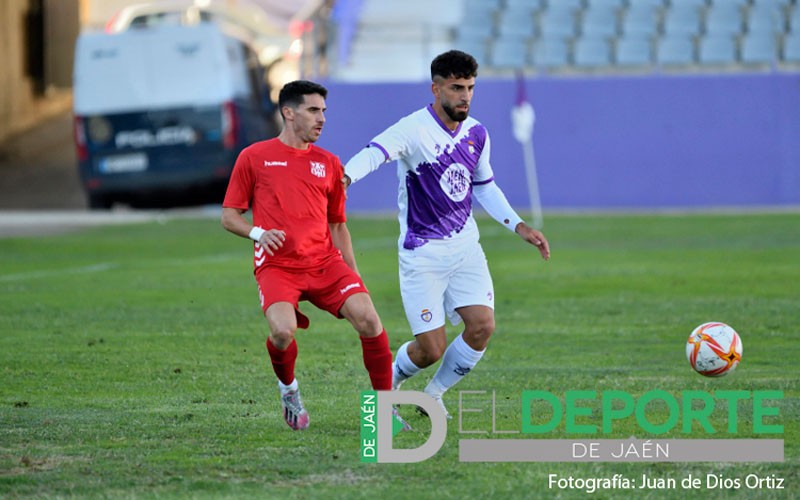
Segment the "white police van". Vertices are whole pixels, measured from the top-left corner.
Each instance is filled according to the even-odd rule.
[[[75,142],[80,174],[90,208],[109,208],[116,202],[157,206],[220,202],[238,152],[251,143],[277,134],[274,110],[257,56],[243,39],[228,34],[217,24],[202,23],[194,26],[169,26],[111,34],[103,33],[84,33],[77,40],[73,81]]]

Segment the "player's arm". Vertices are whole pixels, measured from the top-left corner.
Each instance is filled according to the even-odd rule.
[[[550,254],[549,244],[543,233],[530,227],[523,221],[516,226],[515,231],[518,234],[527,242],[537,247],[541,255],[544,260],[549,260]]]
[[[350,234],[345,222],[340,222],[338,223],[329,223],[330,230],[333,243],[336,248],[339,249],[346,264],[358,274],[351,238]]]
[[[409,117],[405,117],[379,134],[364,148],[348,161],[344,168],[344,175],[342,179],[342,183],[346,189],[352,183],[357,182],[376,170],[385,163],[397,160],[407,156],[416,146],[419,141],[419,130],[414,120]]]
[[[384,162],[388,161],[387,155],[378,147],[371,144],[363,149],[347,162],[344,168],[344,175],[342,181],[346,190],[350,184],[359,180],[378,169]]]
[[[515,232],[527,242],[537,247],[543,259],[548,260],[550,256],[549,245],[544,235],[539,231],[528,226],[510,205],[503,193],[492,179],[488,182],[473,185],[473,192],[476,198],[490,216],[509,229]]]
[[[257,226],[252,225],[243,215],[246,210],[229,207],[222,207],[221,225],[230,232],[244,238],[248,238],[260,244],[266,251],[268,255],[273,256],[273,251],[282,247],[285,240],[285,232],[278,229],[272,229],[266,230]]]

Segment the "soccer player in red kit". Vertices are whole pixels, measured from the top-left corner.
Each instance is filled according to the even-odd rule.
[[[392,390],[392,357],[386,333],[365,286],[358,273],[345,214],[345,192],[342,184],[343,168],[338,157],[314,145],[320,136],[325,120],[327,89],[313,81],[294,81],[285,85],[279,94],[279,107],[285,126],[277,138],[255,143],[243,150],[236,161],[223,204],[221,223],[225,229],[239,236],[254,240],[254,272],[262,308],[269,326],[267,348],[278,382],[285,421],[293,430],[302,430],[309,426],[309,415],[303,406],[294,372],[297,354],[296,329],[309,327],[309,319],[299,311],[299,301],[306,300],[337,317],[348,319],[360,336],[364,363],[374,390]],[[252,209],[252,225],[242,214]]]

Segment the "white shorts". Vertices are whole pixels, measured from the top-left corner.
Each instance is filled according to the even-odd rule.
[[[478,242],[457,246],[444,242],[432,241],[413,250],[401,249],[399,253],[399,278],[401,294],[405,311],[412,333],[416,335],[433,330],[445,325],[445,317],[454,325],[461,323],[461,318],[456,311],[457,308],[474,305],[483,305],[494,309],[494,298],[493,285],[485,255]]]

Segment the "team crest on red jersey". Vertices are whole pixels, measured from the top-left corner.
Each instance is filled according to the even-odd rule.
[[[310,165],[311,173],[317,177],[324,178],[326,174],[326,168],[325,164],[320,162],[310,161]]]

